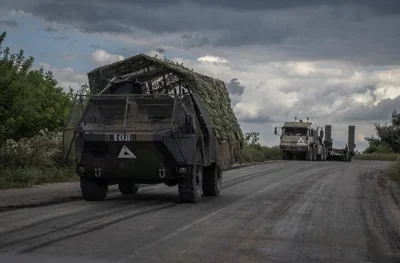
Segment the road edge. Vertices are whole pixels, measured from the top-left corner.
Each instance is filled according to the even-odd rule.
[[[5,199],[12,200],[11,204],[4,204],[0,205],[0,213],[8,211],[17,210],[27,208],[41,207],[50,205],[70,202],[82,200],[80,189],[75,189],[80,182],[65,182],[63,183],[55,183],[45,184],[24,188],[15,188],[0,190],[0,200]],[[258,162],[237,164],[224,172],[226,172],[245,168],[258,165],[278,162],[280,160],[268,160],[263,162]],[[140,188],[154,187],[161,184],[153,184],[151,185],[140,185]],[[117,193],[119,189],[110,189],[109,194]],[[61,193],[60,189],[63,189],[66,193]],[[46,192],[40,193],[41,189]],[[69,191],[62,188],[69,188]],[[41,198],[42,194],[46,198]]]

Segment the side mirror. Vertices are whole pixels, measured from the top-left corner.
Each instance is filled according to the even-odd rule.
[[[275,127],[274,130],[274,134],[277,135],[278,134],[277,131],[277,127]]]

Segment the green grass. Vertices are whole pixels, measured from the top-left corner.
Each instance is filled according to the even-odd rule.
[[[396,161],[400,156],[399,154],[391,153],[364,153],[362,154],[356,154],[353,158],[353,159],[358,160],[372,160],[389,161]]]
[[[400,158],[389,166],[388,173],[389,176],[393,181],[400,182]]]
[[[69,182],[73,182],[79,179],[75,172],[73,168],[19,168],[4,168],[0,170],[0,189],[19,188],[31,187],[31,186],[49,183]]]
[[[242,162],[245,163],[262,162],[268,160],[280,160],[282,159],[282,155],[280,151],[279,147],[269,147],[257,145],[246,145],[243,150]]]

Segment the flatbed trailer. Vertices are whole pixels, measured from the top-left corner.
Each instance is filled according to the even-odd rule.
[[[327,161],[338,161],[351,162],[351,160],[354,155],[355,143],[354,144],[355,134],[355,126],[351,125],[349,126],[348,131],[348,142],[343,149],[335,148],[331,147],[333,146],[333,142],[331,136],[331,132],[332,130],[331,125],[325,125],[325,131],[326,131],[324,144],[325,144],[328,150]]]

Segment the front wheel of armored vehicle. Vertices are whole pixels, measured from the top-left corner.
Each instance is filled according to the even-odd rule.
[[[212,166],[204,168],[203,177],[203,187],[202,185],[203,192],[205,196],[218,196],[222,188],[222,179],[223,173],[221,169],[216,165],[212,165]]]
[[[198,203],[201,199],[202,194],[203,176],[203,167],[198,165],[191,165],[190,169],[189,169],[188,173],[181,178],[178,183],[179,196],[181,202],[190,203]]]
[[[82,177],[80,179],[80,183],[82,194],[83,199],[87,201],[100,201],[105,199],[107,195],[108,189],[108,184],[105,182],[100,180],[90,179]]]
[[[120,182],[118,185],[120,193],[124,195],[133,195],[137,193],[139,189],[139,185],[134,183],[130,181],[123,181],[125,182]]]

